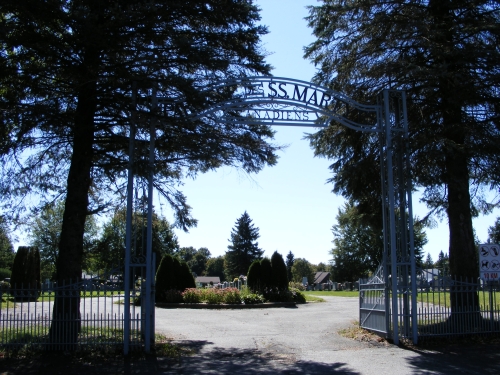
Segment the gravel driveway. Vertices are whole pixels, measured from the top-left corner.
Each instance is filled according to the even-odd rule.
[[[387,344],[380,344],[375,341],[365,342],[352,340],[338,335],[339,330],[350,327],[353,321],[358,319],[358,298],[326,297],[327,303],[310,303],[293,308],[252,309],[234,310],[156,309],[156,328],[158,332],[193,350],[196,354],[185,359],[178,364],[157,363],[164,371],[160,373],[213,374],[370,374],[396,375],[409,374],[455,374],[459,371],[466,374],[500,374],[500,345],[489,354],[473,348],[451,351],[414,351]]]

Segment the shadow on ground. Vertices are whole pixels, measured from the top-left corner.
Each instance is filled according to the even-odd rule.
[[[215,348],[209,351],[203,351],[204,346],[212,343],[204,341],[186,341],[177,343],[181,349],[181,355],[177,357],[166,357],[154,354],[148,355],[133,355],[125,357],[116,354],[107,356],[83,356],[76,354],[51,353],[37,354],[29,358],[0,359],[0,375],[45,375],[70,374],[74,375],[121,374],[139,374],[143,375],[158,374],[234,374],[240,375],[303,374],[313,375],[328,374],[355,375],[360,374],[349,369],[348,365],[344,363],[327,364],[308,361],[300,361],[296,362],[293,356],[264,353],[255,350],[228,348]]]
[[[178,344],[187,348],[196,348],[193,354],[182,358],[176,362],[171,359],[157,357],[155,366],[159,373],[176,374],[236,374],[241,375],[246,374],[250,375],[257,374],[269,375],[274,374],[308,374],[312,375],[327,374],[331,374],[354,375],[359,373],[350,370],[348,365],[344,363],[338,363],[328,364],[309,361],[295,361],[294,355],[264,353],[257,350],[242,349],[220,348],[215,347],[208,352],[200,352],[204,344],[199,342],[183,342]]]
[[[409,371],[414,370],[410,373],[455,374],[467,374],[496,375],[500,374],[500,344],[472,344],[468,345],[445,345],[441,348],[433,346],[430,350],[410,349],[420,355],[408,359],[408,365]]]

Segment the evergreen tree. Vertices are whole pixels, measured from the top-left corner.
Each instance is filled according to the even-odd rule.
[[[489,240],[493,243],[500,244],[500,217],[498,217],[495,222],[495,224],[488,229]]]
[[[20,246],[15,256],[12,269],[11,280],[11,292],[17,300],[24,301],[37,301],[41,287],[40,272],[40,254],[37,248],[33,247]]]
[[[225,255],[225,274],[227,280],[232,280],[242,275],[246,275],[250,266],[254,260],[260,260],[264,251],[259,248],[256,241],[259,237],[259,229],[254,226],[246,210],[236,222],[235,225],[231,232],[230,245],[228,245],[228,250]]]
[[[276,250],[271,257],[272,275],[272,284],[273,288],[275,288],[279,291],[283,291],[288,290],[288,282],[287,269],[284,261],[282,256]]]
[[[196,224],[184,195],[174,187],[180,179],[226,165],[239,167],[250,173],[276,163],[275,146],[267,143],[275,134],[268,126],[217,123],[209,116],[193,119],[185,114],[199,113],[230,97],[233,90],[221,90],[207,93],[202,89],[223,79],[270,73],[260,46],[260,37],[268,32],[259,24],[258,8],[249,0],[173,1],[129,1],[61,0],[45,2],[4,0],[0,4],[2,39],[2,50],[10,53],[0,53],[0,81],[2,106],[0,152],[2,167],[0,171],[0,202],[14,218],[25,205],[12,204],[24,198],[24,202],[41,201],[42,205],[65,193],[66,198],[57,261],[57,278],[61,286],[66,280],[82,277],[84,224],[88,213],[101,211],[122,200],[126,189],[123,179],[127,164],[132,99],[135,86],[141,95],[154,87],[164,97],[178,99],[176,106],[167,105],[160,110],[169,120],[156,122],[155,187],[173,207],[179,227],[186,229]],[[79,314],[80,297],[61,299],[55,298],[52,332],[59,332],[58,342],[76,343],[80,320],[59,320],[60,314]],[[145,179],[148,173],[146,140],[151,123],[157,114],[146,102],[141,102],[137,119],[136,175]],[[29,199],[32,194],[41,199]]]
[[[406,90],[408,98],[408,117],[410,133],[410,153],[414,185],[425,188],[423,199],[434,213],[445,213],[448,218],[450,238],[449,249],[451,275],[476,280],[478,276],[477,257],[471,216],[482,210],[488,211],[493,207],[479,193],[482,189],[497,189],[500,184],[500,170],[498,160],[500,140],[499,124],[500,48],[500,19],[497,2],[474,0],[387,1],[380,2],[324,0],[322,5],[310,8],[309,24],[318,40],[306,48],[305,55],[319,67],[314,80],[361,102],[374,102],[377,94],[387,88]],[[364,206],[368,212],[377,212],[380,196],[377,135],[353,131],[338,124],[333,124],[308,138],[318,154],[336,160],[331,166],[335,192],[353,199]],[[453,311],[472,306],[479,306],[477,296],[452,290],[451,303]]]
[[[438,269],[439,271],[439,275],[443,276],[447,276],[450,275],[449,266],[449,259],[448,254],[446,254],[442,251],[441,250],[438,256],[438,260],[435,263],[434,267]]]
[[[370,215],[360,212],[360,208],[351,201],[346,203],[343,208],[339,208],[337,216],[337,223],[332,227],[334,248],[331,251],[332,257],[332,268],[334,279],[341,282],[346,281],[355,281],[360,278],[367,277],[369,273],[375,270],[382,261],[383,247],[383,241],[382,230],[378,225],[374,227],[371,226],[372,220],[365,217]],[[428,242],[424,231],[422,222],[418,220],[414,220],[414,247],[417,264],[421,262],[423,246]]]
[[[430,269],[434,268],[434,262],[430,253],[427,253],[427,256],[424,262],[423,263],[422,268],[425,269]]]
[[[266,294],[272,290],[273,286],[273,271],[271,262],[269,258],[266,257],[260,260],[260,270],[261,274],[260,281],[261,289],[264,294]]]
[[[9,236],[8,228],[2,217],[0,215],[0,269],[11,270],[13,265],[14,257],[15,257],[14,248]]]
[[[290,282],[292,279],[292,269],[294,262],[294,255],[291,250],[287,255],[286,260],[287,273],[288,279]]]

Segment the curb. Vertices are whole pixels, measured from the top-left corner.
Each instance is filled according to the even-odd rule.
[[[196,303],[163,303],[159,302],[154,305],[159,308],[201,309],[239,309],[272,308],[295,308],[297,307],[295,302],[271,302],[256,304],[218,304]]]

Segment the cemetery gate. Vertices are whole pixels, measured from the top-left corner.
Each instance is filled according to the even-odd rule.
[[[405,91],[383,90],[370,105],[358,103],[342,94],[312,83],[293,79],[267,76],[259,76],[222,81],[203,90],[207,95],[219,91],[230,91],[234,94],[228,99],[199,113],[183,115],[197,119],[209,116],[212,121],[228,124],[264,124],[274,126],[300,126],[324,128],[334,121],[355,130],[370,133],[378,142],[380,162],[380,174],[382,190],[384,250],[382,272],[377,288],[370,287],[378,296],[377,313],[367,311],[368,300],[362,300],[360,307],[363,327],[380,331],[391,336],[397,344],[401,335],[417,340],[416,301],[415,269],[410,172],[408,156],[408,128]],[[130,140],[127,207],[127,227],[125,269],[125,296],[130,294],[131,279],[135,268],[143,270],[142,300],[143,334],[146,352],[150,350],[151,342],[154,338],[154,263],[152,257],[152,208],[155,138],[155,122],[167,121],[168,117],[181,115],[175,108],[183,99],[160,96],[154,86],[144,92],[134,87]],[[149,136],[141,140],[149,142],[149,171],[147,181],[147,192],[142,195],[147,202],[147,249],[141,258],[134,257],[132,250],[132,217],[134,210],[134,148],[136,115],[139,107],[156,115],[150,124]],[[126,320],[124,332],[124,349],[127,353],[130,334],[130,322]],[[125,312],[130,308],[130,298],[125,298]]]

